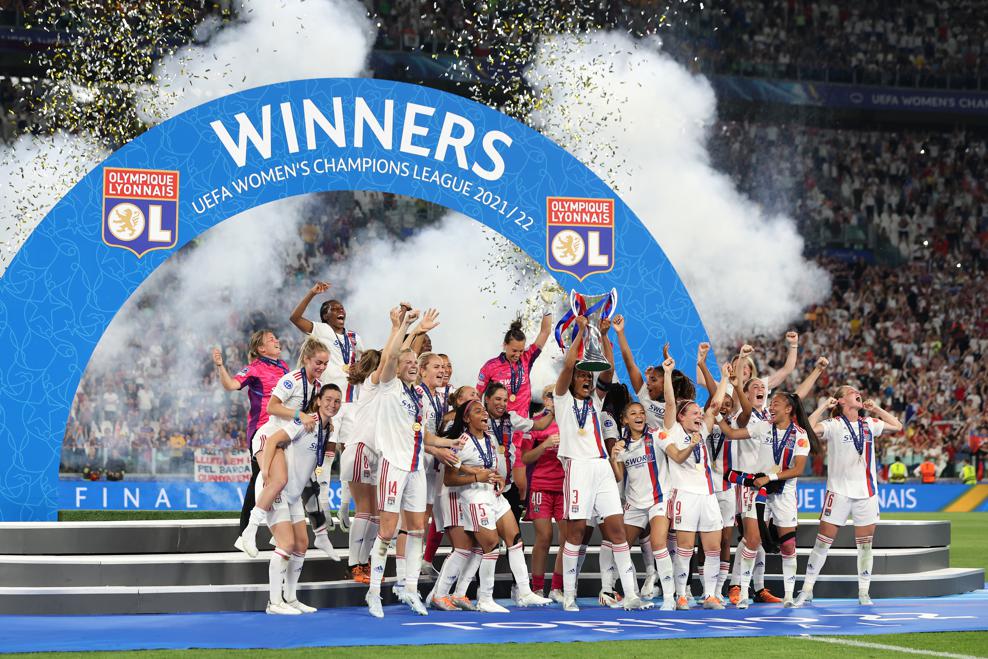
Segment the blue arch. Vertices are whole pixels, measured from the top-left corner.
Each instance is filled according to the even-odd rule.
[[[9,349],[0,369],[0,446],[6,454],[0,474],[0,517],[4,520],[55,520],[58,467],[65,426],[77,385],[106,326],[135,289],[175,250],[227,218],[269,201],[311,192],[337,190],[377,190],[420,198],[466,214],[505,236],[546,266],[546,197],[614,199],[615,238],[612,268],[582,280],[560,271],[554,274],[564,288],[587,292],[620,291],[619,309],[629,320],[628,341],[644,363],[658,362],[663,341],[671,341],[674,356],[681,364],[691,364],[696,343],[707,339],[702,324],[686,289],[657,243],[617,195],[585,166],[541,134],[488,107],[425,87],[369,79],[323,79],[290,82],[247,90],[201,105],[152,129],[108,157],[62,198],[33,232],[0,281],[0,339]],[[138,258],[133,251],[104,243],[103,172],[109,167],[179,172],[178,219],[173,247],[164,242]],[[220,122],[234,142],[238,142],[238,113],[260,130],[265,106],[271,118],[270,156],[247,144],[242,167],[228,152],[211,123]],[[362,102],[383,126],[387,106],[392,103],[394,140],[389,150],[368,127],[361,146],[354,146],[354,112]],[[317,159],[366,158],[385,163],[384,172],[350,170],[319,174],[314,171]],[[457,139],[474,127],[474,140],[464,141],[465,170],[451,146],[442,160],[435,157],[443,124],[452,113],[449,135]],[[419,112],[412,122],[427,132],[411,136],[410,143],[429,155],[400,150],[404,123],[414,105],[434,110]],[[313,119],[315,149],[308,149],[303,114],[307,100],[329,121],[325,129]],[[472,184],[469,194],[434,182],[425,169]],[[267,183],[237,193],[232,181],[268,171]],[[342,108],[344,147],[331,141],[335,101]],[[299,148],[286,136],[281,104],[290,108]],[[298,174],[303,160],[309,164],[309,175]],[[503,159],[503,172],[496,176],[497,157]],[[386,171],[394,162],[408,171]],[[475,196],[479,187],[491,195]],[[485,151],[483,137],[491,139]]]

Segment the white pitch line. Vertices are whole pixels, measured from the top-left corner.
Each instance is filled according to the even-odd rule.
[[[949,658],[954,659],[980,659],[976,656],[909,648],[909,647],[890,645],[845,639],[806,635],[800,635],[802,639],[833,644],[898,652],[902,653]]]

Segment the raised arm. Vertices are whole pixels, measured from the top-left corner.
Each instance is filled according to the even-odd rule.
[[[584,336],[587,324],[587,318],[583,316],[577,316],[576,321],[578,328],[577,334],[565,354],[562,369],[557,379],[554,392],[558,396],[565,395],[569,389],[571,383],[579,349]]]
[[[734,369],[734,394],[737,398],[741,410],[737,422],[738,428],[745,428],[750,420],[752,411],[752,407],[743,386],[743,380],[744,360],[753,352],[753,348],[748,345],[744,345],[741,349],[737,363]]]
[[[309,304],[315,296],[325,293],[330,287],[329,283],[320,281],[315,284],[305,295],[292,312],[289,319],[295,327],[306,334],[311,333],[314,327],[313,322],[303,317],[306,309]]]
[[[404,306],[394,308],[391,312],[392,332],[382,352],[382,357],[378,369],[375,374],[378,378],[378,383],[389,382],[395,378],[397,370],[397,360],[401,350],[401,337],[405,335],[410,324],[417,320],[419,314],[418,310],[412,310],[403,313]]]
[[[872,399],[868,399],[863,404],[864,408],[869,414],[877,417],[883,421],[885,425],[885,429],[893,433],[901,431],[903,427],[902,423],[893,415],[879,407],[877,403]]]
[[[709,370],[706,364],[706,359],[711,346],[708,342],[699,343],[697,358],[697,371],[698,381],[703,383],[710,396],[714,396],[718,384]]]
[[[676,401],[672,379],[672,375],[675,365],[675,361],[670,357],[665,359],[662,365],[664,372],[664,426],[666,430],[672,429],[676,422]]]
[[[812,391],[816,382],[820,376],[826,369],[829,363],[825,357],[820,357],[817,361],[813,370],[800,384],[797,388],[795,392],[801,400],[806,398]]]
[[[416,355],[420,354],[421,346],[427,333],[439,325],[438,317],[439,313],[437,309],[431,308],[426,310],[421,322],[409,333],[405,337],[401,346],[401,350],[412,349]]]
[[[699,433],[690,434],[690,443],[684,447],[680,448],[669,442],[665,447],[665,451],[668,457],[673,460],[678,464],[682,464],[691,454],[695,446],[697,446],[701,440]]]
[[[707,406],[704,416],[704,421],[708,430],[713,427],[715,417],[718,414],[725,395],[729,376],[730,363],[728,362],[721,366],[722,377],[713,394],[711,402]]]
[[[767,387],[770,391],[781,385],[795,369],[797,363],[798,351],[798,334],[794,331],[789,331],[785,336],[788,350],[786,362],[784,363],[783,367],[766,378]]]
[[[838,404],[837,399],[830,397],[824,401],[812,412],[808,418],[809,424],[811,428],[818,438],[824,434],[824,428],[822,424],[823,415],[826,411],[831,410]]]
[[[612,325],[617,335],[618,342],[623,361],[625,365],[629,375],[630,382],[633,388],[634,392],[639,392],[644,383],[644,380],[641,372],[637,365],[625,335],[625,320],[623,316],[619,314],[614,317],[612,321]]]
[[[241,383],[231,376],[229,374],[223,363],[222,353],[219,348],[214,348],[212,352],[212,359],[221,383],[225,390],[230,391],[239,390],[241,387]]]
[[[541,321],[539,333],[535,339],[534,342],[541,350],[545,345],[551,332],[552,322],[552,317],[550,312],[546,311],[543,316]]]

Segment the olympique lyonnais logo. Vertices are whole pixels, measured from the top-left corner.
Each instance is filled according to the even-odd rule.
[[[614,226],[614,199],[573,198],[569,197],[547,197],[547,265],[550,270],[571,274],[581,281],[592,274],[608,272],[613,269],[615,247]]]
[[[179,171],[170,171],[106,167],[103,171],[103,208],[102,235],[104,244],[129,250],[139,258],[150,251],[170,248],[177,244],[178,216]]]

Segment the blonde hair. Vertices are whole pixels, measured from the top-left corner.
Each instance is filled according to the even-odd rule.
[[[254,331],[249,340],[247,357],[249,362],[256,360],[260,357],[259,350],[267,334],[274,334],[273,330],[265,329]]]
[[[298,359],[296,364],[296,368],[303,368],[305,360],[320,352],[325,352],[328,354],[329,350],[327,346],[319,340],[310,335],[305,340],[300,347]]]

